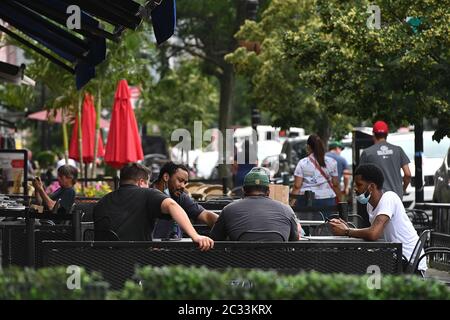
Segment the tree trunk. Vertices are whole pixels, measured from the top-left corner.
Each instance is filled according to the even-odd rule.
[[[223,74],[219,79],[220,83],[220,94],[219,117],[219,129],[222,135],[223,139],[222,150],[219,150],[219,175],[221,179],[228,179],[229,175],[229,169],[226,164],[226,129],[229,127],[230,123],[234,90],[235,76],[233,66],[226,63]],[[227,185],[230,185],[230,181],[227,181]]]
[[[98,100],[96,106],[96,121],[94,143],[94,154],[92,168],[91,177],[94,178],[96,177],[96,163],[98,151],[98,142],[100,135],[100,123],[101,103],[101,90],[99,86],[97,96],[98,94]]]
[[[330,122],[328,117],[326,113],[322,112],[318,119],[317,124],[316,122],[317,133],[322,140],[326,151],[327,149],[328,151],[328,142],[331,134],[330,129]]]

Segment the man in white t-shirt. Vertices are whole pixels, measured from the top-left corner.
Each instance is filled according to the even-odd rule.
[[[355,192],[357,201],[363,204],[367,204],[367,209],[371,226],[367,228],[359,229],[349,228],[343,220],[333,219],[330,222],[330,226],[334,235],[342,235],[374,241],[383,238],[389,242],[402,243],[402,254],[409,260],[415,247],[419,237],[410,220],[405,211],[402,201],[396,193],[392,191],[383,192],[382,190],[384,179],[383,173],[379,167],[373,164],[363,164],[358,167],[355,172]],[[421,275],[426,271],[427,267],[425,259],[422,259],[417,269]],[[420,255],[424,254],[423,249]]]

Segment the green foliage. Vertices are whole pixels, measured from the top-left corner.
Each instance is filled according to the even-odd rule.
[[[146,267],[137,271],[137,276],[142,282],[142,287],[132,282],[127,282],[125,288],[120,292],[113,294],[109,297],[116,299],[240,299],[248,300],[253,299],[263,300],[296,299],[312,300],[317,299],[340,299],[347,300],[376,299],[402,300],[413,299],[450,299],[450,291],[444,284],[424,280],[414,276],[394,276],[390,275],[382,276],[380,289],[371,290],[368,286],[368,276],[360,276],[337,274],[321,274],[314,272],[288,276],[266,271],[230,269],[223,272],[201,268],[187,268],[182,266],[154,268]]]
[[[66,272],[66,268],[59,267],[57,268],[49,268],[36,270],[32,269],[22,269],[12,268],[0,271],[0,300],[67,300],[65,299],[78,300],[83,299],[100,300],[105,299],[109,285],[101,280],[100,276],[96,274],[89,274],[81,268],[80,289],[68,290],[67,281],[70,275]]]
[[[319,118],[326,115],[332,123],[338,123],[336,116],[347,117],[347,124],[355,123],[355,119],[371,121],[382,118],[395,126],[404,122],[415,123],[423,117],[440,119],[443,124],[436,133],[437,137],[449,134],[450,126],[449,70],[450,16],[448,9],[449,1],[430,0],[418,2],[385,0],[375,3],[380,7],[382,28],[370,30],[366,25],[369,16],[367,9],[370,1],[308,0],[273,0],[258,23],[247,23],[237,34],[238,38],[262,42],[261,55],[239,49],[227,57],[238,70],[250,76],[255,86],[254,95],[265,109],[270,110],[276,118],[285,113],[287,119],[279,119],[289,125],[291,120],[302,124],[309,122],[313,126],[327,124]],[[421,21],[415,32],[405,20],[408,17],[419,17]]]
[[[47,150],[43,151],[41,151],[37,153],[34,157],[35,159],[38,163],[41,169],[42,168],[47,168],[52,167],[55,163],[57,159],[57,158],[56,154],[53,151]]]
[[[138,116],[146,122],[157,123],[168,142],[174,129],[182,128],[189,129],[193,135],[194,121],[202,121],[205,128],[210,128],[217,118],[218,92],[215,82],[213,78],[202,75],[197,62],[195,61],[184,61],[178,66],[172,70],[169,70],[159,82],[153,85],[142,92],[143,104],[143,108],[138,111]]]

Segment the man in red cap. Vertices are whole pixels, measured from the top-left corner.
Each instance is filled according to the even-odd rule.
[[[404,193],[411,180],[411,173],[408,165],[410,161],[401,147],[385,142],[389,131],[388,125],[383,121],[377,121],[373,126],[373,133],[374,145],[364,150],[361,155],[359,164],[372,163],[376,164],[382,169],[384,177],[383,191],[393,191],[402,199]],[[401,174],[401,169],[403,172],[403,178]]]

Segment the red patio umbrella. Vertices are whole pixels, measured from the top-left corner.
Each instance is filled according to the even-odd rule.
[[[84,100],[82,108],[82,117],[81,121],[82,131],[82,157],[84,163],[91,163],[94,159],[95,130],[96,114],[92,96],[86,93]],[[69,157],[79,161],[78,136],[78,122],[79,120],[77,115],[74,125],[70,142],[69,153]],[[99,135],[98,145],[98,149],[97,156],[101,157],[104,155],[104,151],[103,142]]]
[[[27,118],[34,120],[43,121],[48,121],[57,123],[61,123],[62,121],[62,113],[61,109],[57,109],[57,110],[56,114],[50,111],[44,110],[29,114]],[[110,127],[109,126],[109,121],[101,118],[100,121],[100,127],[105,129]]]
[[[110,128],[107,141],[105,155],[105,162],[114,168],[119,169],[124,165],[131,162],[135,162],[143,159],[143,154],[140,136],[139,136],[137,124],[134,112],[131,105],[130,98],[130,91],[126,80],[120,80],[115,95]]]

